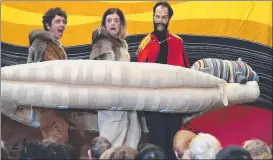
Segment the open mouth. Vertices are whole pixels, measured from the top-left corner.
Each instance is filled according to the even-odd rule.
[[[165,25],[161,23],[157,24],[157,27],[165,27]]]
[[[116,28],[115,27],[111,27],[110,30],[112,31],[116,31]]]
[[[57,30],[59,34],[63,34],[64,29],[59,29]]]

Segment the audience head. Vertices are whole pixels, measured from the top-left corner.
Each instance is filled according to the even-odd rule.
[[[224,148],[216,155],[216,159],[224,160],[229,159],[241,159],[241,160],[243,159],[250,160],[252,159],[250,153],[248,151],[241,147],[232,145],[233,146],[229,146]]]
[[[8,152],[5,146],[5,144],[1,139],[1,160],[8,160],[9,159]]]
[[[47,150],[45,145],[41,142],[36,140],[32,140],[32,141],[27,142],[24,148],[23,153],[24,157],[28,159],[44,159],[45,157],[46,150]]]
[[[88,155],[90,159],[99,159],[102,154],[102,153],[111,148],[111,144],[106,138],[102,137],[97,137],[93,139],[90,144],[88,152]]]
[[[209,134],[201,133],[200,133],[195,137],[193,138],[190,144],[189,149],[189,154],[191,159],[215,159],[216,154],[222,149],[220,142],[213,136]]]
[[[136,159],[144,160],[161,159],[166,159],[166,155],[164,151],[158,146],[148,143],[144,144],[143,144],[138,147],[138,153],[136,157]]]
[[[244,143],[243,148],[247,150],[250,154],[253,159],[271,159],[272,157],[271,151],[269,146],[262,141],[257,139],[253,140],[249,140],[245,142]]]
[[[135,159],[137,154],[137,151],[132,148],[128,146],[122,145],[124,146],[122,146],[115,148],[110,156],[110,159]]]
[[[190,131],[185,130],[181,130],[177,132],[174,137],[173,142],[173,149],[177,158],[182,158],[182,155],[183,157],[185,151],[189,150],[189,145],[192,140],[196,135],[196,134]]]
[[[65,144],[55,143],[50,143],[46,146],[47,150],[46,154],[45,159],[61,159],[63,160],[74,159],[76,158],[73,148],[70,146]]]

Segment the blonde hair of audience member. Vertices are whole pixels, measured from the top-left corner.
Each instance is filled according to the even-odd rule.
[[[135,159],[137,154],[137,151],[134,149],[128,146],[123,145],[114,149],[110,156],[110,159]]]
[[[191,141],[189,148],[190,153],[190,158],[193,159],[215,159],[216,155],[222,148],[222,147],[218,139],[210,134],[200,133]]]
[[[100,157],[99,159],[110,159],[110,157],[115,148],[111,148],[109,149],[104,152],[103,153]]]
[[[173,149],[177,158],[179,159],[183,157],[184,153],[189,149],[189,145],[193,138],[196,137],[196,134],[190,131],[186,130],[181,130],[177,132],[174,137],[173,142]]]
[[[247,150],[252,155],[250,156],[254,159],[272,159],[272,156],[270,148],[267,144],[262,141],[258,139],[254,139],[252,140],[248,140],[244,142],[243,148]]]

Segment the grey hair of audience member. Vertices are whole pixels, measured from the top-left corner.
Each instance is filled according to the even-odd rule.
[[[200,133],[194,138],[193,138],[190,144],[189,149],[190,158],[193,159],[215,159],[216,154],[222,149],[222,147],[218,139],[213,136],[209,134],[201,133]]]

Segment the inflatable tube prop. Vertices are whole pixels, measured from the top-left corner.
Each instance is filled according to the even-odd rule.
[[[258,98],[260,93],[257,81],[249,82],[244,85],[233,83],[228,83],[221,79],[209,74],[194,70],[177,66],[159,64],[126,62],[81,60],[56,60],[51,61],[3,67],[1,69],[1,86],[2,112],[10,116],[19,105],[28,105],[47,108],[80,109],[86,109],[95,110],[99,109],[114,110],[136,110],[160,112],[194,113],[239,103],[253,102]]]

